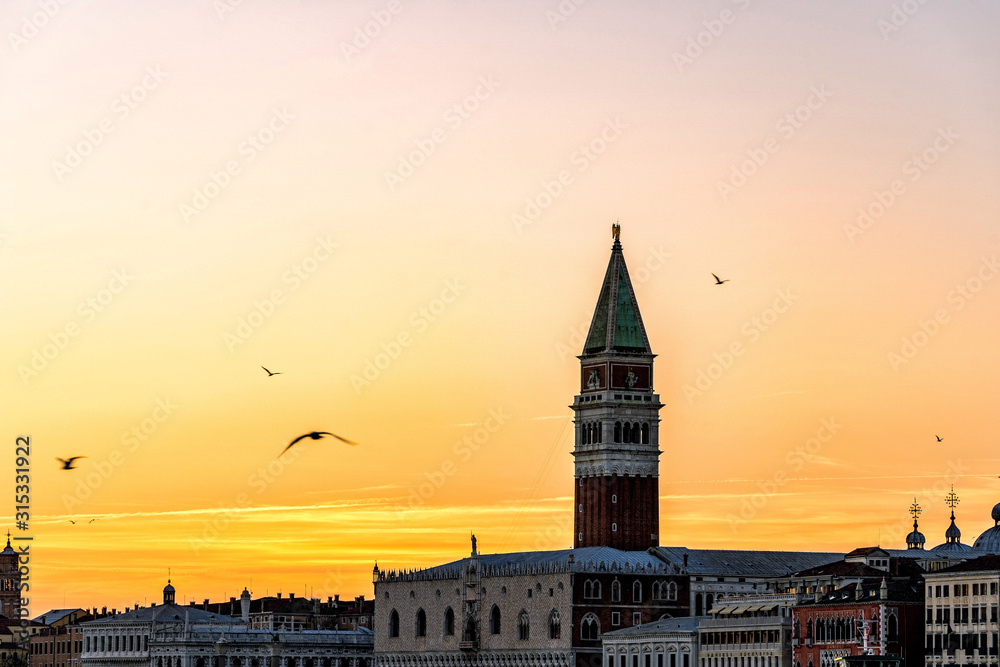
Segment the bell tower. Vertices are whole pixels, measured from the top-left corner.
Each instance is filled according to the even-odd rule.
[[[8,529],[6,546],[0,553],[0,614],[8,618],[15,619],[20,617],[21,581],[17,552],[11,547],[9,530]]]
[[[653,389],[653,354],[650,348],[619,240],[620,226],[616,224],[612,227],[614,240],[610,259],[587,338],[581,356],[581,388],[571,407],[575,413],[575,441],[573,453],[575,464],[574,547],[607,546],[626,551],[645,550],[659,544],[658,443],[659,410],[663,407]]]

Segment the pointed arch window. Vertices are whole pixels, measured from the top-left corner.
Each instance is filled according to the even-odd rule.
[[[649,444],[650,440],[650,428],[648,422],[643,422],[641,429],[641,440],[642,444]]]
[[[597,640],[600,635],[600,625],[597,616],[592,612],[585,615],[581,623],[581,640]]]
[[[453,610],[449,605],[445,610],[443,626],[443,634],[446,636],[453,636],[455,633],[455,615]]]
[[[421,607],[416,613],[414,625],[414,637],[426,637],[426,613]]]
[[[633,585],[633,602],[642,602],[642,586],[640,581],[636,580]]]
[[[561,635],[561,629],[560,618],[558,610],[554,609],[550,612],[548,624],[549,632],[549,639],[559,639]]]
[[[667,599],[671,601],[676,601],[678,594],[678,588],[676,582],[671,581],[667,585]],[[709,605],[711,605],[711,601],[709,599]]]
[[[530,629],[530,623],[529,616],[526,610],[522,610],[518,615],[517,636],[517,640],[526,641],[529,639]]]
[[[614,443],[622,443],[622,424],[620,421],[616,421],[614,427]]]
[[[621,583],[616,579],[612,582],[611,593],[611,598],[613,602],[617,602],[621,600]]]
[[[491,635],[498,635],[501,631],[501,614],[499,609],[495,604],[491,609],[489,621],[489,631]]]
[[[394,608],[389,615],[388,628],[388,636],[391,638],[399,637],[399,616],[397,611]]]

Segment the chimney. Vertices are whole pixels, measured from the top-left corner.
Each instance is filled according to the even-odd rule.
[[[277,599],[281,599],[282,598],[282,594],[283,593],[279,592],[277,594]]]
[[[332,605],[334,602],[334,598],[328,596],[328,600],[327,603],[328,605]],[[338,597],[338,602],[339,600],[339,594]]]
[[[196,603],[194,600],[190,600],[192,601],[189,601],[189,606],[191,607],[195,607]]]
[[[339,594],[336,594],[334,597],[334,601],[338,603],[340,602],[340,598]]]
[[[208,610],[209,603],[209,599],[204,599],[203,604],[204,606],[204,610]]]

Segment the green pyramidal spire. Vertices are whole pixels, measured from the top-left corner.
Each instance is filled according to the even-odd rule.
[[[583,352],[587,355],[605,352],[617,352],[631,354],[652,354],[623,255],[620,241],[616,238],[613,245],[611,257],[601,289],[597,305]]]

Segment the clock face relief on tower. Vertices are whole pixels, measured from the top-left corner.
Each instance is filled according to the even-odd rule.
[[[581,392],[596,391],[607,389],[606,376],[606,364],[600,364],[598,365],[586,365],[582,366],[582,381]]]

